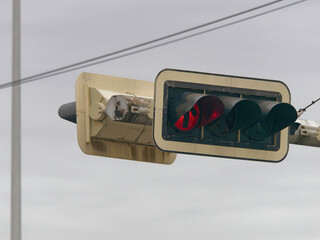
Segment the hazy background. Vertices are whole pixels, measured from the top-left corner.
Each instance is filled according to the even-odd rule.
[[[278,164],[185,155],[179,154],[174,164],[168,166],[84,155],[77,144],[76,125],[58,118],[57,111],[60,105],[75,100],[75,79],[83,71],[143,80],[154,81],[158,72],[165,68],[172,68],[280,80],[285,82],[291,90],[292,103],[297,109],[304,107],[319,96],[320,56],[320,0],[310,0],[304,3],[245,22],[156,49],[58,76],[22,85],[22,235],[24,240],[117,239],[242,239],[305,240],[320,239],[320,148],[291,145],[287,158]],[[254,0],[169,0],[156,1],[144,0],[57,0],[53,1],[33,0],[23,0],[22,5],[22,77],[28,76],[121,49],[254,7],[270,1]],[[11,88],[0,89],[0,239],[9,239],[10,234]],[[0,0],[0,84],[11,81],[11,52],[12,0]],[[308,110],[301,118],[320,121],[319,103]],[[288,0],[282,4],[295,2]]]

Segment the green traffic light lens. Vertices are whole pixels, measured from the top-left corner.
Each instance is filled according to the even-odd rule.
[[[258,141],[263,139],[272,134],[272,130],[274,119],[274,117],[272,113],[270,113],[262,120],[258,122],[252,127],[247,131],[248,136],[253,139]]]

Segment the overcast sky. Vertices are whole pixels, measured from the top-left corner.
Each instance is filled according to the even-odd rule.
[[[268,163],[185,155],[180,154],[172,165],[167,166],[84,155],[77,144],[76,125],[58,118],[57,111],[60,105],[75,100],[75,81],[81,71],[150,81],[154,80],[160,70],[170,68],[280,80],[286,83],[290,89],[293,104],[298,110],[320,96],[320,29],[320,0],[310,0],[301,4],[193,38],[110,62],[22,85],[22,234],[24,240],[146,239],[212,239],[227,240],[236,239],[311,240],[320,239],[320,148],[291,145],[287,158],[281,163]],[[28,76],[121,49],[210,21],[269,2],[265,0],[164,0],[160,1],[140,0],[57,0],[53,1],[33,0],[23,0],[22,5],[22,77]],[[0,239],[9,239],[10,234],[11,88],[0,90]],[[0,0],[0,84],[11,81],[11,52],[12,0]],[[320,103],[309,109],[301,118],[320,121]],[[295,2],[286,0],[282,4]]]

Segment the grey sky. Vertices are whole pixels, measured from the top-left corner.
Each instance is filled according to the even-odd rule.
[[[184,155],[179,155],[173,165],[167,166],[83,155],[77,144],[76,126],[59,118],[56,111],[61,104],[75,100],[75,79],[82,71],[152,81],[163,68],[171,68],[281,80],[290,88],[293,104],[298,110],[319,97],[320,53],[320,1],[310,0],[305,3],[226,28],[153,50],[51,78],[22,85],[22,152],[23,240],[58,239],[181,239],[276,239],[287,240],[304,239],[311,240],[320,238],[320,149],[291,145],[288,156],[283,162],[276,164]],[[22,2],[22,77],[28,76],[117,50],[241,11],[270,1],[202,0],[191,1],[173,0],[153,1],[139,0],[131,1],[107,0],[58,0],[52,1],[28,0]],[[10,144],[11,88],[0,90],[1,113],[0,118],[0,239],[9,239],[10,207]],[[11,0],[0,0],[0,84],[11,81]],[[320,121],[319,104],[308,110],[302,118]]]

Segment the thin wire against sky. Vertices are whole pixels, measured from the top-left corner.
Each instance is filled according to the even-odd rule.
[[[77,70],[83,68],[107,62],[142,52],[187,39],[223,28],[230,26],[274,12],[286,8],[299,4],[308,0],[301,0],[276,8],[254,15],[219,26],[205,30],[182,37],[171,40],[151,46],[140,49],[135,51],[129,52],[129,51],[156,43],[185,33],[191,32],[195,30],[222,22],[235,17],[240,16],[253,11],[264,8],[271,5],[285,1],[283,0],[278,0],[266,4],[260,5],[256,7],[240,12],[206,23],[190,28],[168,35],[149,41],[116,51],[93,58],[48,71],[34,75],[18,80],[5,83],[0,85],[0,89],[11,87],[20,84],[22,84],[42,79],[58,75]],[[116,56],[121,53],[125,53],[124,54]]]

